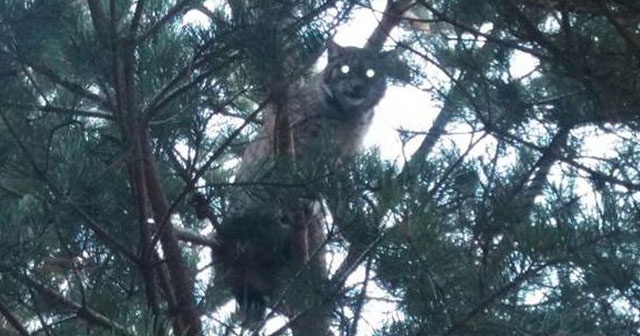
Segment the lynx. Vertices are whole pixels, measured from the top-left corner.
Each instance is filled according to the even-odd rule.
[[[313,251],[321,250],[324,237],[322,225],[324,218],[316,195],[312,193],[296,193],[285,189],[267,193],[245,191],[237,193],[231,200],[231,216],[223,225],[216,238],[218,243],[214,248],[214,258],[219,273],[224,281],[231,289],[240,307],[250,318],[259,319],[263,317],[268,300],[278,288],[281,271],[293,264],[299,266],[304,263]],[[292,138],[295,161],[301,163],[301,170],[321,164],[334,163],[352,156],[356,153],[371,123],[374,113],[373,109],[384,95],[386,84],[380,60],[381,55],[367,50],[353,47],[342,47],[330,41],[328,49],[328,63],[325,69],[303,84],[290,88],[287,94],[286,107]],[[265,114],[263,126],[256,140],[247,146],[236,179],[240,182],[259,182],[276,179],[285,174],[281,166],[273,164],[275,144],[275,113],[269,109]],[[315,273],[323,273],[324,261],[318,260]],[[317,258],[322,259],[322,253],[315,253]]]

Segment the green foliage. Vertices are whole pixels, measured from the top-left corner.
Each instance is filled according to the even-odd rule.
[[[244,188],[275,204],[298,206],[297,198],[321,195],[330,217],[327,234],[331,260],[357,260],[351,269],[332,262],[332,271],[346,271],[327,283],[340,334],[411,335],[638,335],[640,309],[638,204],[640,185],[638,142],[640,10],[634,1],[578,1],[493,0],[419,1],[411,10],[418,20],[400,23],[401,43],[394,45],[385,65],[395,83],[425,84],[441,107],[436,120],[423,148],[402,166],[384,162],[375,151],[337,164],[322,145],[305,155],[308,159],[294,164],[290,158],[264,164],[273,184],[249,187],[234,185],[235,163],[261,123],[261,116],[248,120],[269,96],[308,75],[338,25],[351,21],[353,9],[369,6],[368,2],[298,1],[231,1],[203,11],[202,1],[93,1],[105,14],[107,30],[103,31],[87,1],[0,0],[0,256],[0,334],[12,334],[21,327],[36,335],[175,335],[177,315],[164,246],[157,242],[162,225],[146,223],[154,212],[149,195],[141,197],[136,189],[133,127],[149,139],[174,226],[210,231],[213,224],[198,219],[185,199],[196,188],[210,201],[214,219],[226,217],[229,194]],[[200,254],[210,255],[208,248],[182,242],[179,249],[196,290],[191,297],[206,323],[203,334],[219,335],[244,332],[235,315],[219,313],[230,298],[216,275],[204,276],[211,267],[200,265]],[[287,262],[288,253],[276,212],[253,219],[227,229],[226,233],[270,246],[281,246],[276,263]],[[365,330],[366,311],[376,311],[381,301],[394,303],[395,313],[381,324]],[[185,12],[198,9],[210,20],[205,26],[184,22]],[[420,18],[431,24],[428,32],[416,28]],[[528,59],[527,72],[515,66]]]

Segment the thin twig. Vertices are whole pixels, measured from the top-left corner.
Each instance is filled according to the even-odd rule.
[[[154,35],[169,21],[175,18],[179,14],[183,11],[185,11],[188,6],[194,0],[183,0],[174,6],[168,11],[166,15],[159,20],[151,27],[147,31],[142,33],[138,39],[137,37],[136,44],[141,44],[145,42],[149,38]]]
[[[85,305],[80,304],[66,297],[54,290],[27,275],[14,272],[11,272],[12,276],[36,291],[42,296],[55,303],[76,313],[80,317],[89,323],[93,323],[107,329],[111,330],[119,335],[126,336],[132,336],[126,329],[124,326],[102,314],[92,309]]]
[[[30,334],[22,324],[19,320],[5,304],[0,297],[0,312],[4,316],[6,320],[20,335],[25,336],[29,336]]]

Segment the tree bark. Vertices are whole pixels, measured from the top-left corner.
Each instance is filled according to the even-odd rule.
[[[146,134],[141,134],[140,139],[145,171],[145,182],[155,222],[157,224],[159,237],[168,269],[176,302],[174,314],[180,319],[183,330],[181,332],[193,336],[201,334],[201,322],[193,301],[193,280],[183,258],[179,244],[170,220],[170,207],[165,197],[153,152]]]
[[[88,3],[93,23],[101,44],[110,55],[112,79],[115,95],[114,112],[116,120],[130,151],[129,159],[130,179],[133,192],[133,200],[140,227],[141,261],[141,270],[144,275],[147,298],[154,312],[158,313],[157,280],[165,293],[172,313],[174,334],[194,336],[201,334],[201,324],[193,300],[193,284],[170,220],[170,208],[166,199],[148,135],[148,123],[136,93],[141,91],[137,88],[135,50],[140,41],[135,38],[139,25],[143,2],[137,4],[130,32],[119,33],[114,21],[108,19],[101,1],[89,0]],[[166,263],[155,263],[157,257],[147,221],[149,204],[158,229],[160,240]],[[151,27],[152,31],[184,8],[188,1],[182,1],[167,14],[157,26]],[[110,14],[115,13],[114,2],[111,2]],[[157,272],[153,272],[152,265],[156,265]],[[168,274],[168,279],[164,278],[165,274],[165,266]]]

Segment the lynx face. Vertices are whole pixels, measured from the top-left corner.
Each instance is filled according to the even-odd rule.
[[[368,111],[375,106],[384,94],[386,88],[384,75],[380,66],[381,56],[376,53],[363,49],[352,47],[343,47],[331,42],[328,49],[328,64],[324,72],[324,89],[330,102],[339,107],[336,112],[345,117],[355,117]]]

